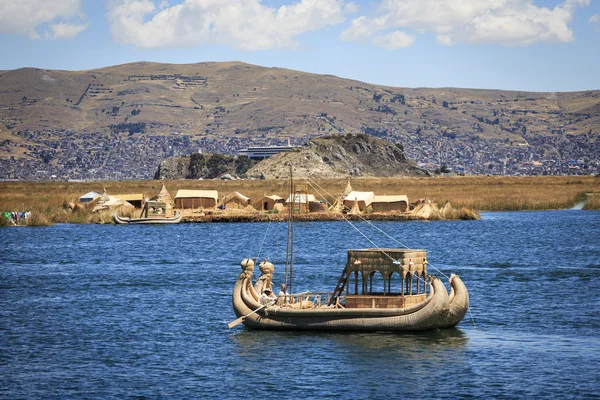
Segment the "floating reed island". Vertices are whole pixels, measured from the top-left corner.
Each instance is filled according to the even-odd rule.
[[[278,220],[277,214],[286,214],[285,198],[289,183],[284,179],[268,180],[165,180],[81,182],[28,182],[24,181],[0,182],[0,212],[31,211],[31,216],[27,221],[27,225],[50,225],[56,223],[114,223],[113,216],[116,210],[110,209],[93,211],[105,187],[108,194],[115,198],[120,197],[130,205],[123,204],[118,216],[137,218],[142,214],[141,200],[156,197],[164,183],[171,194],[176,194],[180,189],[187,190],[217,191],[218,196],[211,207],[200,205],[197,199],[180,200],[185,208],[183,221],[251,221]],[[600,178],[588,176],[518,177],[468,176],[462,177],[410,178],[352,178],[351,186],[363,192],[388,195],[397,194],[405,195],[411,208],[407,211],[398,210],[380,211],[383,203],[376,204],[369,210],[361,211],[364,219],[406,220],[427,218],[411,215],[412,208],[417,206],[418,199],[430,199],[441,210],[446,209],[444,216],[434,212],[427,219],[470,219],[469,214],[478,214],[475,210],[490,211],[508,211],[566,209],[578,206],[586,210],[600,210]],[[339,196],[326,194],[321,197],[314,191],[317,201],[305,218],[309,220],[336,220],[338,212],[320,210],[314,207],[319,202],[334,204]],[[337,179],[323,179],[316,181],[322,193],[343,194],[348,181]],[[236,206],[229,200],[224,210],[218,208],[226,196],[235,192],[250,199],[250,209],[244,211],[245,205]],[[0,226],[14,226],[7,218],[6,223],[0,219]],[[277,203],[282,203],[280,210],[268,209]],[[452,205],[453,215],[447,212],[448,202]],[[181,211],[173,200],[174,209],[168,212]],[[243,200],[241,196],[235,195],[226,200],[234,199]],[[118,200],[108,201],[110,207],[114,207]],[[357,198],[360,207],[364,204]],[[348,208],[353,209],[353,201]]]
[[[455,209],[448,203],[441,208],[429,200],[420,200],[413,210],[405,212],[376,212],[366,213],[338,212],[334,211],[322,212],[294,213],[294,221],[301,222],[340,221],[346,220],[355,221],[363,220],[382,221],[440,220],[476,220],[480,218],[478,211],[465,208]],[[184,214],[183,222],[196,223],[221,222],[287,222],[288,211],[284,209],[279,213],[265,212],[253,212],[249,210],[240,210],[230,211],[226,210],[214,212],[213,211],[188,214]]]

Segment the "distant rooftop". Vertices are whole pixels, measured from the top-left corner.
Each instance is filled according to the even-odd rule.
[[[251,159],[264,159],[279,153],[293,150],[298,146],[285,145],[287,146],[262,146],[248,147],[247,149],[243,149],[238,152],[238,155],[243,155],[248,157]]]

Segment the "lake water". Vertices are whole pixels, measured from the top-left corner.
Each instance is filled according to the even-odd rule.
[[[380,222],[375,225],[409,247],[428,249],[429,261],[444,274],[459,273],[470,291],[471,311],[456,329],[416,334],[365,334],[269,332],[249,331],[241,325],[229,331],[226,324],[235,318],[231,306],[231,290],[240,271],[239,262],[247,256],[268,257],[276,266],[275,283],[283,279],[287,224],[184,224],[169,226],[58,225],[53,227],[0,229],[0,398],[255,398],[265,396],[284,399],[305,398],[599,398],[600,386],[600,211],[570,211],[483,213],[481,221]],[[294,290],[333,290],[342,270],[348,248],[373,247],[346,222],[296,224]],[[399,247],[396,243],[364,222],[355,224],[380,246]]]

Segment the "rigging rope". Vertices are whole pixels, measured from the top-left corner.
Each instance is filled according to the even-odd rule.
[[[409,249],[409,247],[401,242],[397,239],[381,229],[375,225],[370,221],[364,218],[360,214],[356,214],[361,220],[377,230],[389,238],[397,243],[404,248]],[[331,197],[336,198],[325,189],[321,187],[318,183],[300,172],[296,172],[301,175],[302,175],[304,179],[308,181],[310,185],[314,188],[327,203],[331,206],[331,203],[323,196],[319,192],[313,185],[313,183]],[[428,262],[429,267],[434,269],[447,279],[450,278],[446,275],[439,269],[432,264]],[[343,213],[340,212],[340,214],[346,221],[350,223],[347,219],[343,217]]]
[[[271,218],[269,214],[267,214],[269,220],[267,228],[266,228],[264,236],[258,251],[257,259],[261,258],[260,257],[261,252],[267,236],[268,234],[269,228],[271,224]]]
[[[348,219],[340,212],[340,216],[348,223],[368,241],[372,245],[380,251],[387,257],[394,262],[398,261],[391,256],[384,250],[375,243],[365,234],[359,229]],[[313,185],[313,181],[309,178],[301,173],[299,173],[319,195],[319,196],[325,200],[327,204],[332,205],[315,186],[316,185],[320,187],[320,188],[331,196],[329,193],[317,184]],[[421,280],[425,285],[425,279],[417,275],[417,279]],[[402,266],[402,269],[408,270],[406,266]]]

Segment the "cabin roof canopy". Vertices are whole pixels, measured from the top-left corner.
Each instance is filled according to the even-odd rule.
[[[176,198],[210,198],[216,201],[218,200],[218,190],[193,190],[179,189],[175,197]]]
[[[375,203],[390,203],[399,202],[403,201],[408,203],[408,199],[406,195],[375,195],[373,199],[374,204]]]

